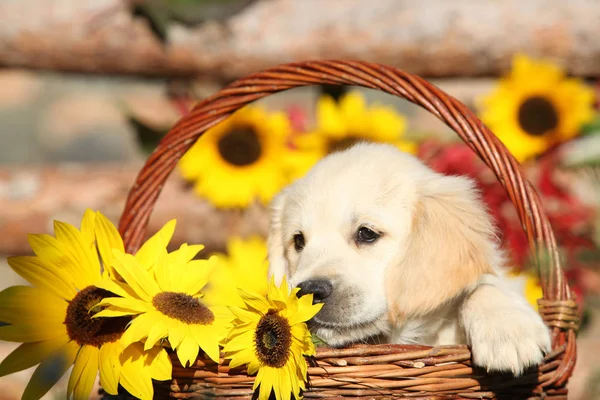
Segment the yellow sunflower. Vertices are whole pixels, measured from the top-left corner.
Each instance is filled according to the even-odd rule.
[[[312,294],[297,298],[297,288],[290,292],[285,278],[278,288],[272,279],[266,297],[240,291],[247,308],[235,307],[230,308],[237,318],[234,326],[230,332],[223,350],[231,368],[246,365],[249,374],[257,374],[253,387],[254,391],[259,387],[259,400],[267,400],[273,390],[277,400],[288,400],[291,394],[299,400],[301,390],[306,390],[307,364],[304,356],[311,356],[315,354],[315,350],[310,333],[305,322],[312,318],[321,308],[323,303],[312,305]]]
[[[128,348],[128,354],[137,360],[125,363],[121,353],[120,339],[130,318],[126,317],[110,320],[92,318],[103,298],[114,295],[94,285],[102,281],[111,279],[114,274],[107,261],[111,259],[111,243],[123,244],[114,227],[102,214],[87,210],[83,217],[80,230],[69,224],[55,221],[54,226],[55,237],[43,234],[29,236],[29,242],[35,256],[12,257],[7,260],[13,270],[34,286],[11,286],[0,293],[0,320],[8,325],[0,326],[0,340],[23,343],[0,363],[0,377],[38,365],[22,397],[33,400],[42,397],[73,364],[73,368],[68,384],[68,396],[78,399],[88,399],[98,373],[103,386],[108,393],[116,395],[119,383],[133,393],[148,394],[146,388],[151,385],[151,378],[160,380],[171,379],[171,366],[166,352],[161,349],[152,349],[148,354],[140,348]],[[141,398],[152,398],[151,394]],[[108,225],[113,229],[104,229]]]
[[[392,107],[377,105],[367,106],[365,99],[359,91],[351,91],[342,96],[338,104],[330,95],[324,95],[319,98],[316,110],[316,128],[311,132],[294,136],[294,143],[299,151],[290,157],[290,168],[296,177],[303,175],[314,163],[326,155],[336,151],[344,150],[361,141],[388,143],[396,145],[400,150],[412,153],[416,152],[416,144],[405,139],[404,135],[408,121]]]
[[[548,62],[534,61],[523,55],[516,55],[513,60],[512,69],[508,76],[502,79],[495,91],[481,99],[480,108],[481,119],[500,139],[519,161],[525,161],[544,152],[554,145],[574,137],[578,134],[582,125],[592,120],[593,114],[594,92],[579,79],[567,78],[561,68]]]
[[[242,307],[245,303],[239,294],[238,289],[261,295],[266,295],[268,286],[268,271],[267,248],[265,240],[257,235],[246,239],[235,237],[230,238],[227,244],[227,254],[216,254],[216,265],[211,275],[205,291],[206,295],[214,297],[219,304]]]
[[[529,272],[525,272],[511,271],[509,277],[513,279],[518,280],[522,287],[521,289],[523,294],[531,306],[537,311],[538,309],[538,305],[537,301],[543,297],[543,291],[540,282],[539,278],[536,274]]]
[[[193,182],[196,193],[200,196],[207,199],[216,206],[222,208],[246,207],[256,199],[263,203],[268,203],[272,198],[288,181],[282,169],[283,162],[289,150],[287,142],[291,131],[291,125],[284,112],[268,113],[258,106],[247,106],[235,113],[224,121],[207,131],[180,160],[179,167],[184,178]]]
[[[119,291],[114,282],[106,280],[98,285],[109,292],[117,293],[122,297],[107,297],[99,304],[106,308],[98,313],[96,317],[114,317],[118,318],[135,316],[121,338],[122,345],[127,345],[144,340],[144,349],[149,349],[164,339],[168,339],[171,348],[175,350],[182,366],[186,367],[195,361],[201,348],[214,361],[219,362],[219,343],[226,335],[233,317],[226,307],[215,305],[202,291],[214,266],[214,259],[206,260],[192,260],[204,246],[183,244],[177,251],[168,253],[163,249],[154,268],[150,269],[139,262],[134,256],[115,250],[113,264],[116,271],[128,285],[127,290]]]

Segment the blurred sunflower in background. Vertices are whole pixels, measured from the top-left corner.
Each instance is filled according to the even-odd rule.
[[[257,199],[264,204],[269,202],[275,194],[287,184],[288,180],[281,166],[289,152],[288,139],[292,128],[289,120],[284,112],[269,113],[257,106],[246,106],[233,114],[225,120],[207,131],[184,155],[179,163],[179,168],[184,178],[193,182],[196,193],[220,208],[245,208]]]
[[[538,305],[537,301],[543,297],[543,292],[540,281],[539,276],[535,272],[529,271],[521,271],[514,270],[509,273],[508,276],[519,284],[521,292],[525,297],[530,305],[537,311],[538,309]]]
[[[268,266],[266,241],[261,236],[253,236],[246,239],[239,237],[230,237],[227,244],[227,254],[216,253],[216,265],[211,274],[205,292],[206,296],[214,297],[219,304],[242,307],[245,303],[239,294],[238,289],[266,296],[268,285]]]
[[[34,286],[11,286],[0,293],[0,320],[8,325],[0,326],[0,340],[23,343],[0,363],[0,377],[38,365],[24,393],[22,398],[37,399],[43,396],[61,377],[69,367],[73,366],[68,384],[67,397],[77,399],[88,399],[99,371],[103,388],[110,394],[116,395],[120,384],[143,399],[153,397],[144,389],[152,386],[151,379],[165,380],[171,378],[171,365],[164,349],[152,349],[149,354],[140,348],[130,348],[124,358],[121,352],[121,337],[131,319],[127,316],[111,320],[93,318],[102,300],[115,294],[95,286],[101,282],[115,278],[115,274],[110,265],[112,245],[122,246],[122,241],[115,228],[102,214],[87,210],[83,217],[80,230],[69,224],[58,221],[54,223],[55,237],[44,234],[33,234],[29,236],[29,243],[35,255],[8,258],[9,267]]]
[[[120,297],[106,297],[100,304],[104,309],[94,316],[98,318],[105,317],[120,318],[133,317],[121,339],[121,343],[126,346],[143,341],[145,350],[151,349],[165,338],[176,353],[182,366],[186,367],[195,362],[201,348],[214,362],[219,362],[219,343],[225,337],[230,327],[232,316],[226,307],[217,305],[208,297],[202,291],[214,266],[214,258],[207,260],[193,259],[204,246],[183,244],[179,249],[168,254],[164,248],[154,267],[150,269],[140,263],[134,256],[115,250],[114,255],[113,266],[129,287],[121,291],[114,281],[103,281],[98,286],[113,293],[117,293]]]
[[[482,120],[500,139],[517,160],[523,162],[547,151],[550,147],[574,137],[580,132],[582,125],[593,120],[594,91],[577,78],[567,78],[561,68],[548,62],[535,61],[524,55],[515,55],[511,72],[501,80],[496,90],[480,100],[480,115]]]
[[[295,178],[301,176],[320,159],[329,154],[346,149],[361,141],[389,143],[397,146],[400,150],[411,153],[416,153],[417,145],[404,137],[407,125],[406,119],[391,106],[375,105],[368,106],[363,95],[357,91],[350,91],[340,96],[339,101],[334,100],[332,96],[325,94],[319,98],[316,108],[316,126],[314,130],[306,133],[294,136],[293,143],[298,150],[290,160],[290,167]]]
[[[246,365],[249,375],[257,374],[253,389],[259,388],[258,400],[267,400],[273,390],[276,400],[289,400],[291,394],[296,399],[300,398],[302,389],[306,391],[307,363],[304,357],[315,355],[315,349],[306,322],[319,312],[323,303],[312,305],[313,295],[297,296],[299,289],[295,288],[290,292],[285,278],[279,287],[271,279],[266,296],[240,291],[246,307],[230,307],[237,318],[224,347],[225,358],[230,359],[230,368]]]

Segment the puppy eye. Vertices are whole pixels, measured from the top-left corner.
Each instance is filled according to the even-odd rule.
[[[357,242],[362,243],[371,243],[375,241],[375,240],[379,238],[380,234],[366,227],[360,227],[358,231],[357,232],[357,236],[356,238]]]
[[[305,239],[303,234],[302,233],[298,233],[293,236],[294,246],[296,251],[299,252],[305,247]]]

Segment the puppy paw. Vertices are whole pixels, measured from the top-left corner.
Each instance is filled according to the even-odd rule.
[[[543,361],[544,355],[551,350],[551,339],[549,330],[540,317],[533,309],[519,305],[515,307],[488,309],[485,315],[480,315],[471,322],[466,332],[471,345],[474,364],[490,372],[511,372],[516,376],[521,375],[527,368],[539,365]]]

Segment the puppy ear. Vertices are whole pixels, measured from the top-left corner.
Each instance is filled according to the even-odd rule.
[[[284,252],[285,251],[282,227],[283,210],[286,198],[285,190],[277,195],[272,201],[269,207],[269,223],[268,244],[269,272],[269,280],[272,276],[278,286],[281,283],[283,276],[288,274],[288,267]]]
[[[419,199],[413,214],[412,229],[405,251],[400,254],[397,266],[388,270],[387,284],[390,319],[397,320],[426,314],[472,288],[483,274],[494,273],[494,267],[501,263],[502,255],[498,247],[493,224],[472,182],[467,178],[435,174],[434,178],[425,182],[419,189]]]

